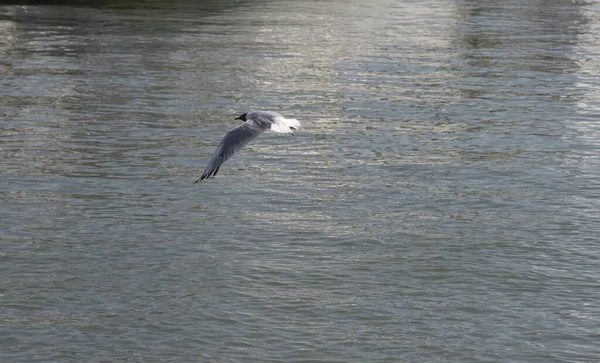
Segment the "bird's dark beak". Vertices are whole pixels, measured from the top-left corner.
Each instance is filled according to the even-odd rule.
[[[235,118],[235,120],[242,120],[242,118],[240,115],[239,117]]]

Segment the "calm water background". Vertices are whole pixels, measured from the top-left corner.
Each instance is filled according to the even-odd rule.
[[[509,0],[505,1],[258,1],[150,2],[0,6],[0,362],[292,362],[418,362],[475,361],[600,362],[600,6],[594,2]],[[276,111],[302,120],[304,128],[296,137],[266,134],[226,163],[216,178],[193,185],[222,135],[237,123],[232,119],[250,108]]]

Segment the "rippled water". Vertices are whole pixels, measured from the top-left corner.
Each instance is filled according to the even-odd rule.
[[[299,1],[151,2],[97,2],[92,5],[0,5],[0,241],[1,362],[125,362],[250,361],[379,362],[487,361],[592,362],[600,360],[600,181],[600,42],[600,6],[584,1],[336,1]],[[224,133],[237,123],[232,119],[250,108],[276,111],[302,120],[304,128],[296,137],[266,134],[224,164],[216,178],[192,185]]]

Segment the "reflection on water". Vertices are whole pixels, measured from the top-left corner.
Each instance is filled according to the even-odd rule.
[[[0,176],[0,263],[7,279],[0,290],[6,327],[0,343],[1,361],[122,361],[198,361],[449,361],[567,361],[596,359],[600,352],[594,303],[597,299],[598,171],[598,6],[592,3],[511,1],[495,4],[478,1],[430,1],[421,3],[265,1],[192,2],[180,0],[36,4],[0,5]],[[224,133],[237,123],[232,119],[249,108],[273,110],[302,120],[304,128],[295,138],[266,134],[228,161],[215,179],[197,186],[192,184]]]

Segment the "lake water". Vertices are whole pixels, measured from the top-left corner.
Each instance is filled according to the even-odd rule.
[[[341,1],[126,1],[0,5],[0,362],[600,362],[600,4],[586,1]],[[296,136],[264,134],[224,164],[217,177],[193,185],[224,133],[239,123],[233,118],[251,109],[273,110],[304,122]]]

